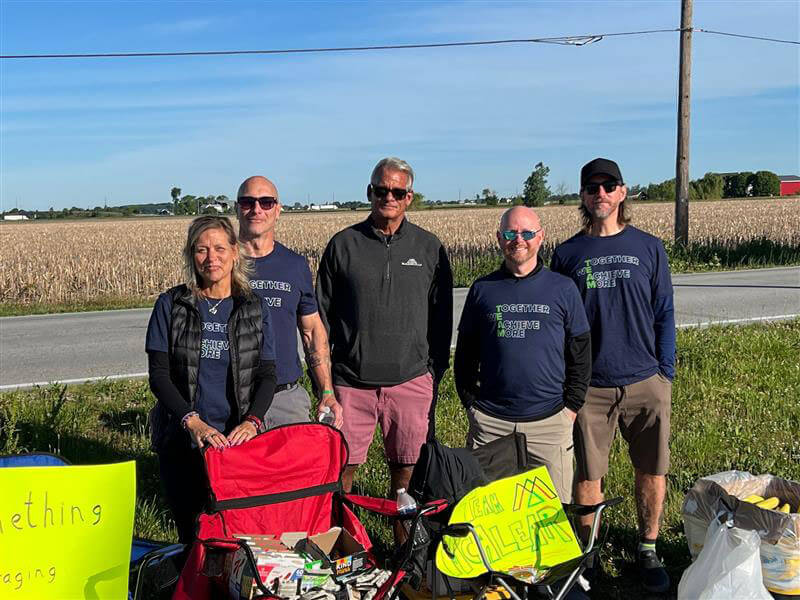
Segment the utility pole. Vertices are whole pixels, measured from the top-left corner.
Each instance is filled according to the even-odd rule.
[[[692,0],[681,0],[681,28],[679,74],[678,91],[678,109],[676,169],[675,228],[674,232],[675,242],[684,245],[688,245],[688,236],[689,170],[690,124],[691,53],[692,31]]]

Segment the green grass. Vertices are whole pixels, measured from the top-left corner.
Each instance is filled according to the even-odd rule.
[[[0,303],[0,317],[45,314],[94,311],[139,308],[152,308],[154,302],[153,298],[148,299],[135,297],[121,298],[116,297],[65,303],[37,303],[33,304],[13,303]]]
[[[800,481],[800,363],[800,320],[788,322],[742,327],[717,327],[679,331],[677,376],[673,394],[672,439],[672,469],[669,475],[666,511],[659,547],[673,579],[673,591],[689,560],[680,513],[684,493],[701,476],[730,469],[748,470],[753,473],[768,473]],[[58,453],[77,464],[131,460],[137,461],[137,491],[136,535],[158,539],[175,539],[175,533],[161,496],[156,458],[149,449],[146,432],[147,412],[154,401],[143,379],[70,386],[54,386],[0,394],[0,455],[39,450]],[[630,561],[636,540],[635,508],[631,498],[632,473],[624,446],[618,439],[613,448],[606,488],[607,496],[625,495],[625,504],[609,511],[600,547],[608,575],[599,582],[600,597],[614,599],[640,596]],[[465,440],[466,420],[455,393],[449,373],[441,385],[436,421],[438,438],[447,445],[462,446]],[[369,450],[368,460],[356,477],[357,492],[379,496],[388,493],[388,474],[382,460],[381,446],[376,441]],[[364,521],[379,547],[387,547],[391,538],[386,523],[366,515]]]

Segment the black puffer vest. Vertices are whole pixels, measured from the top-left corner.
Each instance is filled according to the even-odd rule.
[[[262,330],[262,310],[260,300],[255,296],[233,296],[234,303],[228,323],[228,336],[230,355],[230,364],[237,410],[236,420],[239,421],[249,408],[254,390],[255,376],[259,363],[263,335]],[[202,334],[201,316],[197,305],[198,298],[183,284],[168,290],[172,303],[169,338],[170,378],[187,401],[193,408],[197,390]],[[179,424],[166,410],[161,403],[157,403],[151,414],[152,442],[155,450],[160,449],[168,437],[178,430]]]

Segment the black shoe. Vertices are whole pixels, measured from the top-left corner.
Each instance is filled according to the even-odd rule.
[[[645,550],[638,553],[636,563],[643,587],[647,592],[654,593],[663,593],[668,591],[670,587],[670,579],[661,561],[653,550]]]

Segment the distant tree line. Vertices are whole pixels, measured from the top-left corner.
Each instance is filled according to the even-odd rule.
[[[172,201],[172,214],[177,215],[222,214],[229,214],[233,212],[233,206],[227,195],[213,195],[203,196],[185,195],[181,196],[182,189],[178,187],[171,187],[170,194]]]
[[[775,173],[768,171],[757,171],[720,174],[711,172],[707,173],[701,178],[690,182],[689,193],[690,200],[707,200],[731,198],[776,196],[780,195],[780,179]],[[643,190],[643,194],[648,200],[663,201],[671,201],[675,199],[675,178],[655,184],[650,184]]]
[[[193,215],[204,214],[232,214],[233,204],[226,195],[211,195],[205,196],[181,195],[181,188],[173,187],[170,192],[172,202],[87,208],[72,207],[56,210],[52,207],[46,211],[27,211],[12,209],[2,214],[24,214],[37,219],[94,218],[156,214]],[[756,172],[718,173],[708,172],[703,177],[690,182],[689,191],[690,200],[710,200],[732,198],[780,196],[780,179],[774,172],[761,170]],[[576,204],[581,201],[578,193],[567,193],[568,185],[562,181],[552,193],[547,181],[550,169],[539,161],[523,183],[523,194],[501,198],[492,188],[486,187],[467,204],[483,204],[488,206],[511,205],[541,206],[545,204]],[[644,200],[657,201],[673,201],[675,197],[675,178],[656,183],[651,183],[646,186],[634,185],[628,187],[628,195]],[[409,210],[419,210],[446,205],[460,205],[459,201],[427,201],[422,193],[415,192]],[[359,201],[330,203],[341,209],[361,210],[370,208],[369,202]],[[307,210],[298,201],[289,210]]]
[[[689,191],[690,200],[708,200],[730,198],[776,196],[780,195],[780,179],[775,173],[767,171],[718,174],[712,172],[706,173],[703,177],[690,182]],[[567,204],[580,202],[580,194],[566,193],[567,184],[563,182],[557,186],[555,193],[551,192],[547,182],[550,169],[541,162],[535,164],[533,170],[524,183],[522,196],[513,199],[513,204],[524,204],[528,206],[540,206],[546,204]],[[634,185],[628,187],[628,195],[646,200],[659,201],[673,201],[675,197],[675,178],[658,183],[652,183],[646,186]],[[496,204],[496,195],[487,188],[483,192],[486,204]]]

